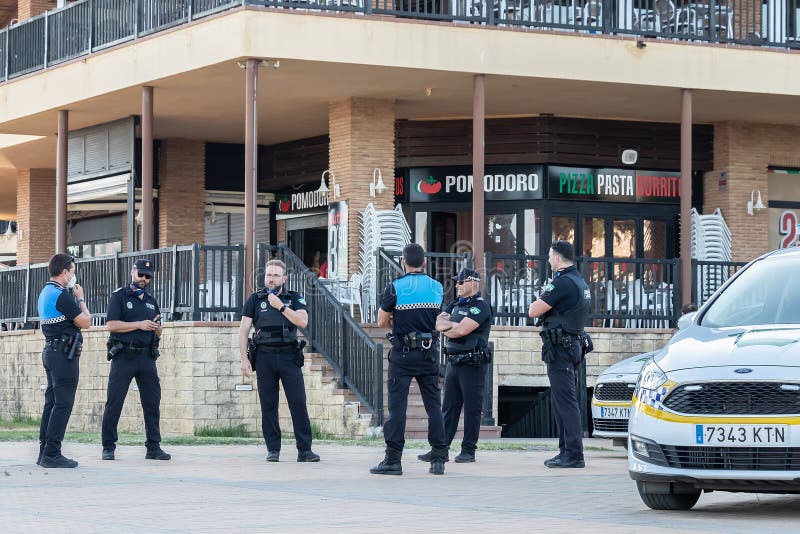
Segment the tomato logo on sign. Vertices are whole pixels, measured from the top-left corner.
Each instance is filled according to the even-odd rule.
[[[779,222],[779,233],[782,237],[780,245],[780,248],[788,248],[797,244],[798,231],[797,216],[794,211],[790,211],[786,210],[780,215]]]
[[[288,196],[280,200],[279,205],[279,211],[283,213],[285,213],[289,211],[291,207],[291,203]]]
[[[442,188],[442,184],[432,176],[430,176],[424,180],[420,180],[417,185],[417,191],[425,194],[432,195],[440,192]]]

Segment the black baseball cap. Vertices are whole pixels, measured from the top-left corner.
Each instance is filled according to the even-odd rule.
[[[481,279],[480,274],[474,270],[465,268],[460,271],[458,275],[452,277],[452,279],[458,281],[458,282],[470,280],[479,282]]]
[[[153,276],[154,274],[154,266],[152,261],[148,259],[143,258],[137,260],[134,264],[134,268],[141,274]]]

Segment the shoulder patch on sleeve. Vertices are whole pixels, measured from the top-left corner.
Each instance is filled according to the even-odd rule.
[[[296,294],[295,296],[297,300],[300,304],[306,305],[307,304],[305,299],[304,296],[300,295],[301,294]]]
[[[474,315],[478,315],[481,313],[481,309],[477,306],[473,306],[469,308],[470,313]]]

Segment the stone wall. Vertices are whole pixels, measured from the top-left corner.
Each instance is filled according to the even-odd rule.
[[[165,325],[161,346],[162,357],[157,361],[162,388],[161,429],[166,434],[191,434],[205,426],[221,427],[244,424],[249,432],[259,436],[261,428],[260,411],[255,376],[246,379],[242,376],[237,345],[238,323],[176,323]],[[41,362],[43,339],[40,331],[17,331],[0,333],[0,418],[8,419],[15,416],[40,417],[46,381]],[[80,365],[80,382],[69,430],[99,432],[105,403],[109,365],[105,355],[105,344],[108,334],[105,328],[93,328],[85,333],[85,346]],[[312,356],[308,355],[303,369],[311,421],[324,432],[351,437],[366,434],[370,420],[359,416],[357,403],[348,402],[335,381],[323,382],[324,374],[319,365],[310,365]],[[143,432],[144,427],[137,389],[133,381],[120,421],[119,430],[123,432]],[[280,417],[282,430],[288,435],[292,431],[291,421],[285,398],[281,392]],[[252,390],[236,390],[237,386],[252,386]]]

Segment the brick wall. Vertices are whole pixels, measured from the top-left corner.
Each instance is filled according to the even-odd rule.
[[[286,228],[286,224],[285,220],[276,221],[276,238],[278,243],[286,243],[287,241]]]
[[[205,207],[205,143],[201,141],[178,139],[168,139],[163,142],[159,162],[159,220],[158,247],[165,247],[177,244],[183,245],[203,242],[205,237],[204,219]]]
[[[241,372],[238,344],[238,323],[167,323],[161,342],[161,356],[158,365],[162,391],[161,412],[161,431],[167,434],[190,434],[206,426],[221,427],[242,424],[255,436],[261,433],[261,417],[255,376],[245,379]],[[4,355],[0,360],[0,418],[8,419],[15,416],[40,417],[43,403],[45,378],[40,356],[44,340],[40,331],[0,332],[0,353]],[[105,345],[108,334],[106,328],[94,328],[85,332],[85,344],[80,363],[80,379],[69,430],[96,432],[100,430],[107,390],[109,366],[105,356]],[[368,431],[370,419],[359,416],[357,403],[348,402],[335,382],[324,382],[322,372],[310,365],[312,357],[308,354],[303,368],[309,415],[312,422],[324,432],[345,437],[362,436]],[[121,432],[143,432],[144,425],[138,391],[133,381],[118,425]],[[291,434],[292,428],[290,415],[284,395],[281,391],[279,414],[282,433]],[[251,384],[252,390],[236,391],[236,385]]]
[[[53,0],[18,0],[17,5],[17,18],[21,22],[43,13],[48,10],[56,8],[56,2]]]
[[[341,198],[330,197],[331,202],[347,200],[349,213],[349,249],[348,266],[349,274],[358,271],[360,244],[359,238],[360,214],[369,202],[373,203],[376,210],[392,209],[394,198],[392,190],[395,156],[395,105],[393,100],[351,98],[331,102],[329,106],[329,126],[330,144],[329,167],[341,188]],[[379,168],[388,189],[374,198],[369,196],[369,188],[375,168]]]
[[[55,250],[55,200],[56,196],[55,187],[55,171],[48,169],[30,169],[18,171],[17,178],[17,215],[18,229],[21,233],[22,238],[17,245],[17,263],[21,265],[31,263],[47,262]]]
[[[714,125],[714,170],[707,172],[704,178],[704,213],[711,213],[719,207],[732,233],[734,262],[749,260],[769,250],[768,209],[755,211],[753,217],[747,214],[746,209],[752,190],[756,188],[761,191],[763,201],[766,206],[769,198],[767,167],[773,166],[800,167],[800,127],[739,123],[719,123]],[[727,172],[727,191],[719,191],[719,180],[721,172]]]

